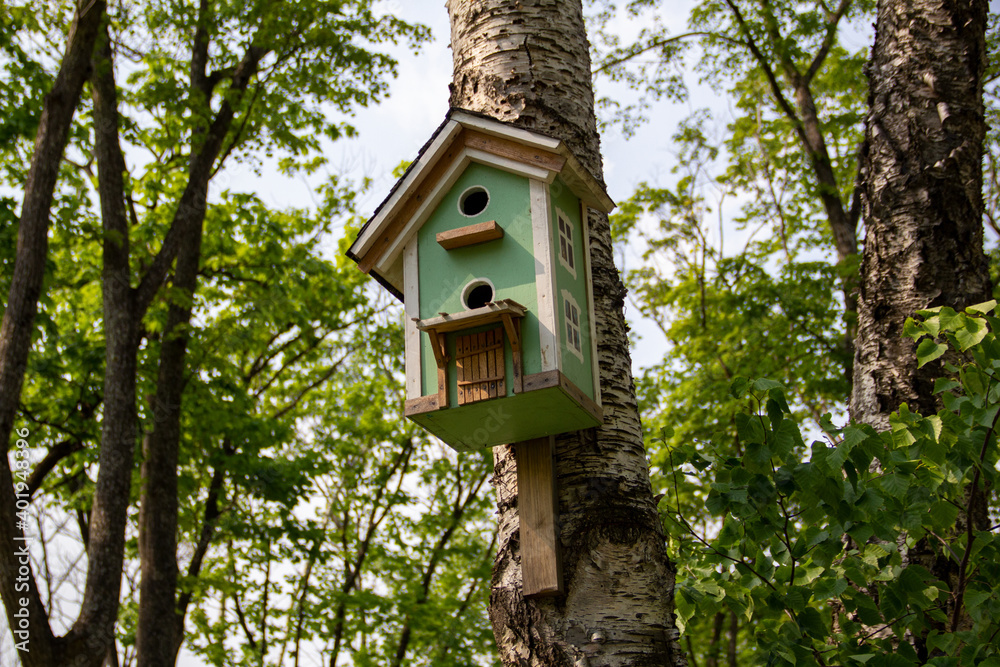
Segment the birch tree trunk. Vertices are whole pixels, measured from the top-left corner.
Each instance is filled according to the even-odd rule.
[[[863,157],[863,206],[866,234],[862,269],[851,416],[882,431],[888,427],[888,416],[905,401],[912,410],[932,415],[938,409],[932,382],[944,372],[939,362],[918,369],[913,341],[902,336],[905,319],[919,309],[943,305],[958,309],[990,299],[989,271],[983,249],[982,155],[985,130],[983,94],[987,1],[879,0],[875,42],[868,71],[870,82],[869,112],[866,123],[867,152]]]
[[[499,509],[498,551],[493,570],[490,616],[504,665],[571,666],[684,665],[673,617],[674,569],[667,556],[661,525],[652,495],[633,385],[623,310],[625,291],[614,266],[608,217],[590,210],[589,219],[604,426],[556,438],[556,467],[565,594],[554,598],[523,599],[521,585],[515,456],[512,446],[495,447],[495,482]],[[594,112],[589,53],[580,0],[448,0],[454,65],[451,104],[563,140],[598,180],[604,180]]]
[[[885,431],[889,426],[889,415],[903,403],[926,416],[941,408],[933,390],[934,379],[945,374],[943,364],[949,355],[918,369],[914,341],[902,336],[905,319],[919,309],[947,305],[957,310],[990,299],[991,289],[987,261],[983,251],[982,157],[984,133],[983,82],[986,60],[985,31],[988,10],[986,0],[879,0],[875,41],[867,73],[870,79],[869,112],[866,121],[867,152],[862,156],[862,199],[866,233],[861,279],[851,412],[853,419]],[[903,555],[907,562],[922,565],[954,588],[959,580],[958,567],[934,539],[923,538]],[[971,524],[981,530],[987,527],[985,492],[971,485],[955,529],[960,534]],[[928,658],[927,633],[908,638],[923,661]],[[947,600],[944,611],[950,619],[955,598]]]

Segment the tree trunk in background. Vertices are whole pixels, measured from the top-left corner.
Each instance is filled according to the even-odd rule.
[[[912,410],[931,415],[940,408],[932,392],[934,379],[944,374],[940,361],[918,369],[914,342],[902,336],[905,319],[917,310],[946,304],[957,310],[990,299],[989,273],[983,249],[982,156],[985,125],[982,101],[987,7],[986,0],[921,0],[915,1],[879,0],[874,48],[867,72],[870,80],[869,112],[866,122],[867,153],[863,157],[863,200],[866,237],[862,268],[851,415],[881,431],[888,427],[888,416],[905,401]]]
[[[933,392],[934,379],[944,375],[943,358],[918,369],[914,341],[902,336],[905,319],[924,307],[949,306],[957,310],[989,299],[991,289],[983,242],[982,159],[984,134],[983,79],[986,58],[985,33],[988,6],[985,0],[879,0],[875,41],[867,74],[870,80],[869,113],[866,122],[867,153],[862,157],[863,201],[866,237],[862,266],[851,412],[853,419],[885,431],[889,426],[889,415],[903,403],[924,415],[936,414],[940,406]],[[958,567],[937,542],[925,537],[905,553],[905,562],[919,564],[954,588],[959,579]],[[970,521],[981,529],[988,527],[984,492],[969,487],[966,511],[959,514],[956,532],[964,532]],[[926,634],[909,638],[923,661],[928,656]],[[951,618],[951,598],[943,611]]]
[[[557,437],[556,462],[565,596],[524,600],[521,589],[515,457],[512,446],[495,447],[495,479],[499,510],[499,551],[494,564],[490,612],[500,654],[505,665],[571,666],[684,665],[673,617],[674,569],[667,556],[661,526],[651,489],[633,385],[623,310],[625,291],[614,266],[608,217],[590,210],[589,218],[604,427]],[[454,65],[451,104],[562,139],[598,180],[604,180],[593,104],[589,53],[580,0],[448,0]]]
[[[0,325],[0,441],[5,452],[16,443],[11,438],[20,400],[38,308],[38,299],[42,293],[47,259],[51,204],[73,119],[90,66],[92,55],[106,7],[104,0],[90,2],[77,1],[63,60],[45,100],[36,135],[31,165],[25,184],[18,229],[17,250],[10,288]],[[65,637],[57,638],[53,634],[40,593],[33,576],[21,574],[18,547],[26,547],[23,523],[16,519],[17,501],[9,458],[5,456],[0,465],[0,590],[10,629],[26,629],[30,636],[29,651],[19,653],[22,664],[28,667],[68,664],[66,656],[79,653],[92,657],[103,656],[113,639],[113,623],[102,622],[108,615],[95,615],[95,623],[75,625]],[[118,602],[116,594],[113,601],[110,594],[96,601],[94,607],[103,610],[109,604]],[[27,616],[27,628],[21,626],[14,614],[23,609]],[[14,643],[27,640],[14,634]]]

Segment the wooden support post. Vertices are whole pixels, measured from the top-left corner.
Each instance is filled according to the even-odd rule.
[[[429,334],[438,371],[438,409],[444,409],[448,407],[448,388],[447,365],[449,360],[445,345],[446,337],[431,329]]]
[[[521,318],[514,319],[510,315],[506,313],[502,315],[502,320],[511,347],[513,375],[512,380],[512,387],[513,393],[518,394],[523,392],[523,382],[521,340],[520,336],[521,324]]]
[[[563,586],[557,524],[557,498],[554,459],[554,436],[549,436],[515,443],[518,492],[518,509],[520,529],[520,548],[522,575],[522,595],[526,597],[559,595],[563,593]]]

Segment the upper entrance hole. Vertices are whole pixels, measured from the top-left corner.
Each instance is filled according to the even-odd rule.
[[[481,213],[487,208],[490,197],[488,191],[481,186],[472,186],[464,191],[459,198],[459,209],[462,214],[468,217],[472,217]]]

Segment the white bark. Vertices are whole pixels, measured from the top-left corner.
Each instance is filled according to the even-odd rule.
[[[939,0],[879,0],[875,42],[868,70],[870,88],[863,170],[862,202],[866,235],[861,278],[851,417],[881,430],[888,427],[888,416],[905,401],[912,410],[931,415],[940,407],[932,392],[934,379],[944,373],[940,361],[918,370],[914,343],[902,335],[905,319],[919,309],[945,305],[958,309],[990,299],[989,271],[983,250],[982,155],[985,127],[982,96],[985,61],[985,29],[987,8],[985,0],[952,3]]]
[[[565,596],[527,600],[521,596],[515,459],[512,447],[495,447],[495,481],[499,511],[499,551],[494,566],[490,613],[504,665],[571,666],[684,665],[673,617],[674,568],[667,558],[661,524],[652,496],[633,384],[623,305],[625,290],[614,266],[608,217],[590,210],[589,220],[604,427],[558,437],[556,459]],[[589,52],[579,0],[448,0],[454,57],[452,104],[562,139],[596,178],[603,179],[593,103]]]

